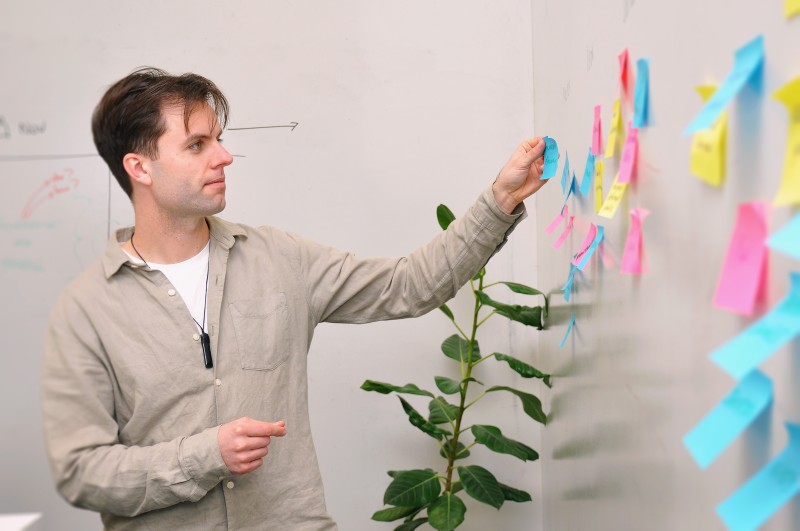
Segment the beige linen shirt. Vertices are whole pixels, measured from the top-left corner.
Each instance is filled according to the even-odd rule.
[[[52,470],[59,491],[70,504],[100,512],[107,530],[335,530],[337,525],[327,512],[309,422],[307,399],[307,355],[315,327],[320,322],[360,323],[422,315],[449,299],[499,248],[515,224],[525,216],[521,205],[513,216],[501,212],[488,188],[468,212],[426,245],[403,258],[360,258],[270,227],[253,228],[210,217],[210,267],[208,291],[208,323],[214,367],[205,369],[196,327],[186,306],[162,272],[131,263],[118,244],[131,238],[132,228],[122,229],[110,240],[103,258],[84,272],[63,292],[51,315],[46,338],[42,378],[44,431]],[[273,440],[263,466],[248,475],[232,475],[223,462],[217,443],[218,426],[244,416],[267,421],[286,419],[288,435]]]

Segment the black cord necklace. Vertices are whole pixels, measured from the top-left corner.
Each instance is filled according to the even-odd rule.
[[[205,368],[213,368],[213,363],[210,345],[210,338],[204,328],[204,326],[193,317],[190,311],[190,316],[200,329],[200,340],[202,349],[204,364]],[[208,288],[208,284],[210,268],[210,248],[209,250],[209,257],[207,267],[207,271],[205,287],[205,292],[203,316],[203,323],[205,323],[207,307]],[[133,249],[148,269],[150,266],[138,251],[135,246],[133,239],[135,233],[132,233],[130,241]]]

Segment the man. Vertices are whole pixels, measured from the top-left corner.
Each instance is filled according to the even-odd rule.
[[[337,528],[326,510],[308,419],[306,360],[315,325],[323,321],[357,323],[422,315],[446,301],[496,252],[525,209],[520,202],[541,187],[544,142],[538,138],[521,143],[499,175],[468,212],[428,244],[404,258],[359,258],[269,227],[251,228],[214,217],[225,208],[225,168],[234,160],[219,140],[228,118],[228,101],[211,81],[193,74],[172,76],[155,68],[136,71],[110,87],[95,110],[92,123],[96,147],[133,203],[136,226],[116,232],[102,258],[67,287],[53,311],[47,333],[43,374],[44,425],[51,466],[59,491],[72,504],[101,512],[107,529],[225,529],[328,530]]]

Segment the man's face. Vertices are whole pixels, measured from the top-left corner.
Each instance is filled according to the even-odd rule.
[[[190,117],[187,130],[184,124],[183,106],[168,106],[162,110],[167,129],[158,141],[158,159],[149,161],[149,168],[152,181],[152,193],[156,203],[166,215],[180,217],[214,215],[225,208],[225,179],[224,168],[232,163],[232,157],[220,142],[221,130],[215,114],[209,105],[205,104],[196,108]]]

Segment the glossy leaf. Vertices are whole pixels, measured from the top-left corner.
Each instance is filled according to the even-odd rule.
[[[520,442],[508,438],[503,435],[500,429],[494,426],[482,425],[473,425],[471,430],[476,442],[484,445],[495,452],[507,454],[511,455],[525,461],[532,461],[538,459],[539,455],[535,450]]]
[[[505,501],[502,490],[493,474],[484,468],[477,465],[469,465],[471,466],[457,467],[458,474],[466,492],[475,499],[499,509]]]
[[[400,506],[398,507],[392,507],[375,512],[371,518],[377,521],[388,522],[398,520],[406,517],[418,511],[419,507],[408,507]]]
[[[446,492],[430,505],[427,511],[429,523],[434,529],[441,531],[451,531],[457,528],[464,520],[466,511],[466,507],[462,500],[449,492]]]
[[[459,492],[464,489],[463,488],[463,484],[459,481],[455,481],[452,483],[451,492],[454,494]]]
[[[436,499],[441,491],[441,484],[435,472],[429,469],[423,470],[418,469],[399,472],[387,489],[384,495],[384,504],[402,507],[419,507],[427,504]]]
[[[547,387],[552,387],[550,374],[543,373],[534,367],[515,358],[509,355],[498,353],[494,353],[495,359],[498,361],[506,361],[511,369],[512,369],[524,378],[541,378]]]
[[[462,459],[466,458],[470,456],[470,452],[463,443],[459,442],[456,444],[455,460]],[[441,457],[448,459],[448,454],[452,447],[452,439],[447,439],[444,444],[444,448],[440,448],[439,452]]]
[[[453,422],[455,422],[459,412],[459,407],[448,403],[444,398],[440,396],[433,399],[429,404],[429,421],[433,424],[443,424]]]
[[[444,204],[440,204],[437,208],[436,213],[438,222],[440,226],[445,231],[449,225],[455,220],[455,217],[451,210]]]
[[[526,502],[531,501],[531,495],[525,491],[520,490],[501,483],[499,483],[500,487],[503,492],[504,497],[506,501],[521,502]]]
[[[469,342],[456,333],[446,339],[441,346],[443,353],[448,357],[457,361],[461,361],[468,362],[469,352]],[[474,349],[472,353],[472,362],[476,361],[480,359],[480,352],[478,342],[474,341]]]
[[[361,389],[368,391],[374,391],[383,394],[388,394],[392,392],[432,397],[434,396],[431,392],[421,389],[416,385],[412,383],[407,384],[404,386],[397,386],[387,383],[369,380],[367,380],[361,385]]]
[[[455,394],[459,392],[461,388],[461,384],[457,381],[446,377],[440,376],[435,376],[435,382],[437,387],[442,393],[450,395]]]
[[[396,527],[394,531],[412,531],[416,529],[420,526],[428,522],[428,518],[422,518],[403,523],[397,527]]]
[[[523,409],[528,416],[537,421],[543,424],[546,424],[546,416],[542,408],[541,401],[536,396],[505,386],[495,386],[487,389],[486,393],[491,392],[504,390],[513,393],[521,399],[523,405]]]
[[[439,308],[450,320],[454,320],[454,315],[447,305],[446,304],[442,304]]]
[[[542,307],[540,306],[533,307],[518,305],[510,305],[498,302],[492,299],[482,291],[476,290],[475,293],[482,304],[489,306],[495,309],[497,313],[514,321],[519,322],[528,326],[533,326],[540,330],[543,330]]]
[[[401,402],[403,407],[409,418],[410,423],[425,433],[439,440],[441,440],[443,436],[451,434],[450,432],[440,428],[429,422],[405,400],[402,397],[398,397]]]
[[[545,317],[549,312],[549,301],[547,295],[543,292],[534,288],[519,283],[503,281],[504,282],[498,282],[507,286],[512,291],[516,293],[530,295],[542,295],[544,299],[545,303]]]

